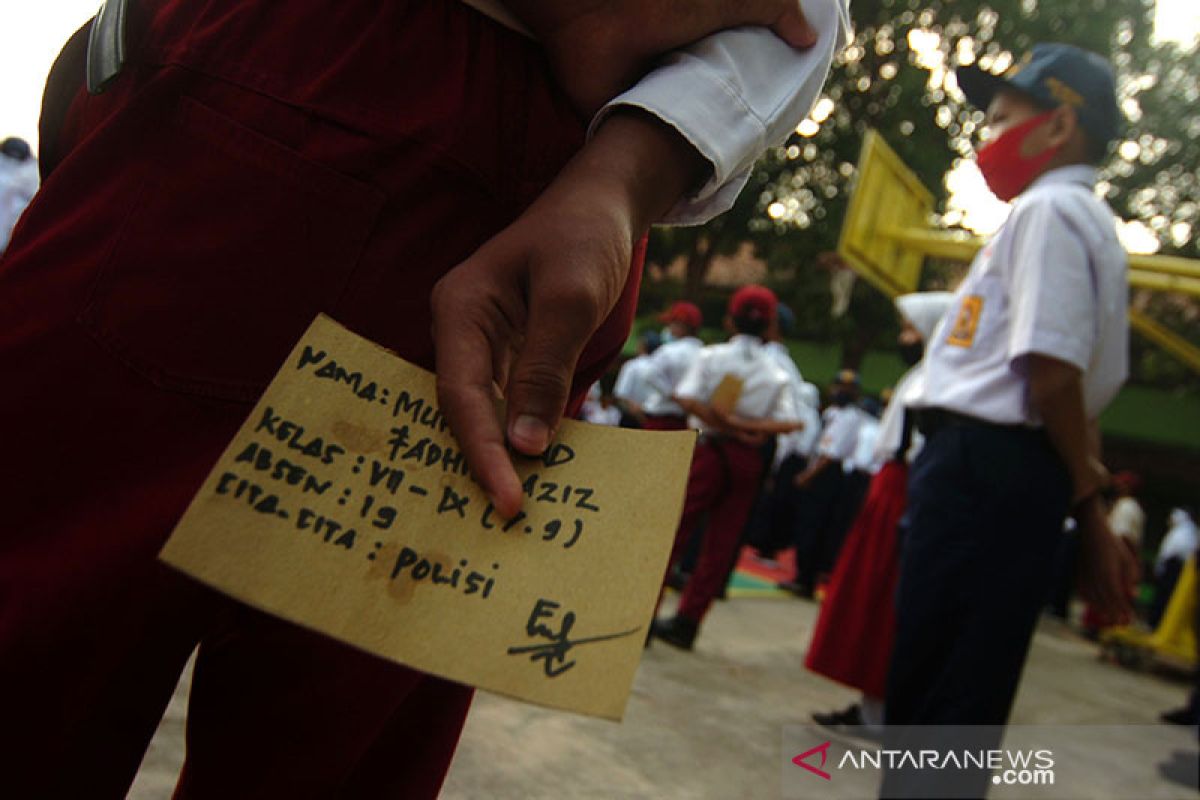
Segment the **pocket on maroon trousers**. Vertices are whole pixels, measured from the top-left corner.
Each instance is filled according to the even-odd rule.
[[[162,389],[245,403],[256,399],[316,314],[332,308],[345,290],[371,233],[385,197],[378,189],[315,162],[194,99],[183,97],[154,143],[147,174],[90,292],[80,319],[95,339],[124,363]]]

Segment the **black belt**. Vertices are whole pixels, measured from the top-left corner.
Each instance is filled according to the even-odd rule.
[[[912,410],[916,426],[926,438],[931,438],[938,433],[949,428],[960,427],[991,429],[1024,435],[1042,436],[1045,432],[1040,428],[1033,428],[1020,424],[997,423],[942,408],[926,408]]]

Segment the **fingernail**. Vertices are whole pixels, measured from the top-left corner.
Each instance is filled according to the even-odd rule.
[[[548,445],[549,433],[548,426],[540,419],[531,415],[520,415],[514,421],[511,427],[509,437],[511,442],[517,449],[531,453],[542,453]]]

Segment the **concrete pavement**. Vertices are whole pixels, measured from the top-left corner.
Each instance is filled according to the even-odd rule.
[[[783,727],[808,724],[810,712],[843,707],[856,697],[852,691],[807,672],[801,664],[818,608],[814,603],[792,599],[735,599],[715,605],[692,654],[657,643],[646,652],[623,723],[619,724],[550,711],[482,693],[476,699],[442,796],[447,799],[626,798],[695,798],[716,800],[781,797]],[[1174,752],[1196,754],[1196,740],[1190,731],[1157,724],[1158,712],[1183,704],[1188,684],[1099,662],[1096,648],[1059,624],[1046,621],[1037,634],[1013,716],[1015,725],[1154,726],[1115,733],[1114,754],[1101,768],[1070,776],[1072,793],[1079,797],[1196,798],[1197,794],[1159,777],[1155,766]],[[186,675],[129,795],[136,800],[168,798],[182,758]],[[802,784],[799,795],[820,798],[870,796],[874,783],[865,779],[835,786]],[[1001,788],[993,797],[1035,796]]]

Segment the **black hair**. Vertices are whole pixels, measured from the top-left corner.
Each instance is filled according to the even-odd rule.
[[[745,313],[732,317],[732,322],[735,329],[738,333],[746,334],[760,338],[763,338],[769,327],[769,319],[758,313]]]

